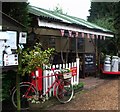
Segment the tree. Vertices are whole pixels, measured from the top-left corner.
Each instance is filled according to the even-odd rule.
[[[119,12],[120,7],[120,3],[119,1],[116,5],[115,11],[114,22],[114,27],[116,32],[116,36],[115,43],[117,46],[117,50],[119,57],[120,55],[120,10]]]
[[[114,32],[115,33],[115,37],[114,39],[110,39],[107,43],[108,44],[107,46],[112,46],[112,48],[116,48],[111,51],[112,49],[109,47],[108,52],[112,52],[111,53],[113,52],[115,56],[118,53],[120,45],[119,42],[120,44],[120,36],[118,36],[119,34],[118,32],[120,31],[119,26],[120,26],[119,22],[120,24],[120,18],[119,20],[120,16],[119,11],[120,6],[118,4],[120,3],[114,2],[92,2],[91,5],[91,9],[89,10],[90,12],[90,16],[88,16],[88,21],[92,22],[100,26],[110,30]]]
[[[66,14],[68,13],[64,13],[63,10],[59,5],[58,3],[57,6],[52,10],[56,13]]]
[[[29,17],[28,8],[28,3],[24,2],[2,2],[2,11],[11,17],[15,19],[21,23],[25,26],[28,27],[30,19]]]
[[[29,48],[23,51],[22,54],[22,62],[23,66],[21,66],[21,70],[20,70],[22,75],[25,75],[25,73],[30,74],[30,73],[35,71],[37,68],[37,67],[39,68],[43,68],[43,64],[48,65],[50,64],[50,59],[55,50],[54,48],[48,48],[48,49],[43,51],[41,48],[41,44],[40,43],[36,43],[36,45],[35,45],[33,50],[29,49]]]
[[[91,9],[89,10],[90,14],[90,16],[88,16],[88,21],[92,22],[100,26],[110,30],[113,31],[115,31],[114,26],[114,21],[115,11],[116,3],[112,2],[92,2],[91,5]]]
[[[103,18],[112,17],[114,16],[115,8],[117,3],[111,2],[91,2],[91,9],[89,10],[90,14],[90,16],[88,16],[88,21],[93,22],[94,22],[95,19],[99,19],[105,17]]]

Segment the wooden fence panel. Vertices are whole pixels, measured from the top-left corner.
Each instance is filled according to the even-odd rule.
[[[50,67],[48,68],[52,68],[59,69],[57,68],[62,69],[74,67],[77,67],[77,75],[72,77],[71,79],[71,83],[74,85],[77,85],[79,82],[79,62],[78,61],[80,60],[76,60],[77,62],[68,63],[64,64],[61,64],[53,65]],[[48,87],[50,87],[55,80],[55,76],[50,76],[52,75],[54,75],[54,72],[51,70],[46,69],[49,67],[45,66],[45,68],[44,66],[45,70],[43,70],[43,77],[44,75],[46,78],[43,78],[43,91],[44,95],[45,93],[48,89]],[[47,96],[46,94],[46,98],[48,98],[54,95],[54,90],[55,88],[56,90],[55,85],[50,91],[48,94]],[[47,76],[48,76],[50,77],[46,77]]]

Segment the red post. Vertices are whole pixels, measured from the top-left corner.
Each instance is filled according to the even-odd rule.
[[[32,81],[31,81],[33,85],[34,85],[37,86],[38,86],[38,90],[41,91],[43,88],[42,82],[43,78],[42,80],[43,73],[42,75],[43,71],[41,68],[38,68],[36,71],[39,73],[37,75],[35,73],[37,72],[33,72],[31,73],[31,77],[33,77],[36,75],[37,78],[37,85],[36,85],[36,81],[32,78]]]

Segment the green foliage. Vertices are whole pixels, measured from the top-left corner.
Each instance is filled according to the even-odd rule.
[[[84,83],[82,82],[81,81],[78,85],[74,85],[73,88],[76,90],[80,88],[84,87]]]
[[[114,40],[113,41],[113,42],[116,46],[117,52],[120,57],[120,2],[117,2],[115,10],[114,22],[114,26],[116,33],[115,31],[116,35],[114,36],[116,36]]]
[[[3,73],[2,76],[2,100],[6,100],[10,99],[10,90],[13,86],[14,84],[15,86],[15,81],[14,83],[16,74],[14,71],[8,71],[7,73]]]
[[[117,55],[118,52],[119,54],[120,50],[120,10],[119,12],[120,6],[120,2],[93,2],[91,3],[90,16],[88,17],[88,21],[92,22],[100,26],[110,30],[114,32],[115,33],[115,37],[116,38],[107,40],[107,46],[104,45],[104,47],[107,47],[106,49],[107,51],[107,53]],[[100,48],[104,49],[103,47]]]
[[[114,21],[113,23],[114,19],[115,18],[109,17],[104,17],[106,18],[102,17],[104,18],[96,19],[95,18],[94,23],[97,24],[97,25],[112,31],[115,31],[114,26]]]
[[[91,5],[91,9],[89,10],[90,12],[90,16],[88,16],[88,21],[89,21],[98,25],[107,29],[112,30],[110,31],[115,31],[114,24],[114,18],[115,12],[114,14],[115,10],[116,3],[112,2],[114,3],[108,2],[92,2]]]
[[[113,17],[115,13],[113,12],[115,12],[115,8],[117,3],[113,2],[91,2],[91,9],[89,10],[90,14],[90,16],[88,16],[88,21],[93,22],[97,19],[105,18],[109,17]]]
[[[48,48],[47,50],[43,51],[41,49],[41,44],[39,43],[37,43],[33,50],[28,49],[22,52],[22,65],[23,63],[22,72],[23,76],[25,73],[29,73],[28,74],[32,72],[33,71],[35,71],[37,67],[38,67],[42,68],[44,63],[46,65],[47,65],[51,64],[49,62],[50,58],[54,52],[55,49],[53,48]]]
[[[11,17],[15,19],[21,23],[25,26],[28,27],[30,19],[29,17],[28,8],[28,3],[24,2],[2,2],[2,11]]]
[[[71,72],[72,71],[68,68],[64,68],[66,69],[61,69],[60,71],[62,74]]]

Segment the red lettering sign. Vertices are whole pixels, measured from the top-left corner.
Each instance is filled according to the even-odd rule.
[[[72,72],[72,76],[76,76],[77,74],[77,67],[74,67],[70,68],[71,71]]]

